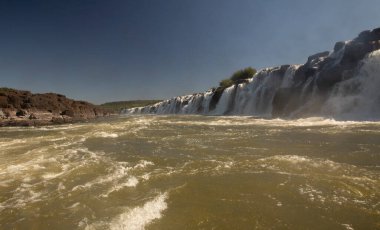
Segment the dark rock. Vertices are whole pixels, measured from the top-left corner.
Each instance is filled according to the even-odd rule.
[[[317,53],[308,57],[308,59],[306,65],[310,65],[310,66],[314,65],[320,61],[317,61],[321,58],[324,58],[328,56],[329,55],[329,51],[325,51],[323,52]]]
[[[149,113],[154,113],[156,111],[156,107],[155,106],[151,106],[153,107],[150,107]]]
[[[281,66],[272,68],[268,70],[272,75],[279,76],[281,79],[284,76],[287,70],[290,66],[291,65],[283,65]]]
[[[327,57],[329,54],[328,50],[324,52],[322,52],[309,56],[307,62],[299,68],[297,70],[294,76],[294,80],[298,86],[299,85],[305,83],[307,79],[314,76],[319,68],[324,65],[325,65]]]
[[[16,114],[17,117],[21,117],[26,116],[27,112],[24,110],[21,109],[17,111]]]
[[[369,30],[364,31],[359,34],[358,37],[353,40],[355,42],[366,42],[371,41],[380,40],[380,28],[376,28],[371,31]]]
[[[65,110],[61,112],[60,115],[66,115],[64,116],[74,117],[75,115],[74,111],[72,110]]]
[[[371,31],[364,31],[359,34],[358,37],[348,42],[337,42],[334,47],[334,53],[330,56],[328,51],[309,56],[306,63],[298,68],[293,79],[295,84],[291,88],[278,90],[275,95],[272,102],[272,114],[274,117],[283,116],[287,116],[296,111],[300,111],[300,108],[306,103],[311,103],[308,97],[313,89],[318,88],[318,94],[313,96],[313,106],[307,106],[312,109],[302,111],[302,112],[312,114],[323,102],[337,83],[352,78],[361,65],[361,61],[371,52],[380,49],[380,27]],[[312,82],[307,80],[313,78]]]
[[[343,80],[343,79],[347,79],[347,74],[344,78],[343,73],[353,72],[354,69],[356,69],[361,60],[369,53],[373,51],[373,48],[371,44],[366,42],[360,41],[352,41],[345,45],[344,52],[340,60],[333,59],[329,59],[325,65],[318,68],[319,72],[317,80],[317,85],[319,89],[323,91],[327,91],[331,89],[335,84]]]
[[[218,102],[222,94],[223,94],[224,88],[218,87],[214,92],[209,105],[209,111],[211,111],[215,109]]]
[[[29,103],[23,103],[21,106],[22,109],[28,109],[32,108],[31,104]]]
[[[363,32],[359,33],[358,37],[353,40],[357,41],[362,41],[369,40],[371,36],[371,31],[369,30],[364,30],[366,31],[361,31]]]
[[[336,43],[335,42],[334,48],[334,52],[336,52],[343,48],[345,46],[345,42],[341,41]]]

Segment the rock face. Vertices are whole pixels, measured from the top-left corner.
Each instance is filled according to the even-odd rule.
[[[289,116],[308,102],[313,98],[314,110],[318,110],[323,103],[330,95],[334,87],[339,83],[350,79],[356,76],[364,58],[370,53],[376,50],[380,49],[380,28],[369,31],[365,31],[359,34],[359,36],[351,41],[343,42],[336,42],[333,52],[325,52],[316,54],[309,57],[307,62],[298,68],[294,77],[294,85],[286,89],[281,89],[277,91],[273,102],[273,116],[280,117]],[[307,109],[311,110],[310,106],[307,108],[301,108],[305,110],[297,112],[301,115],[303,114],[312,115],[317,111],[305,111]],[[304,90],[309,80],[310,89]]]
[[[371,81],[380,88],[380,81],[374,80],[378,74],[373,68],[380,65],[380,38],[380,27],[371,31],[363,31],[353,40],[342,42],[337,42],[331,52],[327,51],[309,56],[306,63],[302,65],[286,65],[260,70],[253,78],[225,89],[212,89],[206,92],[192,95],[173,98],[150,106],[126,110],[123,112],[128,114],[139,113],[168,114],[168,113],[191,114],[230,115],[253,115],[263,117],[286,117],[329,116],[337,117],[341,114],[334,114],[327,109],[332,97],[337,97],[343,90],[346,95],[339,95],[342,97],[347,95],[363,99],[367,87],[372,85],[365,81]],[[371,97],[380,98],[380,92],[373,90]],[[372,105],[379,107],[380,103]],[[351,106],[356,107],[353,101]]]
[[[0,88],[0,126],[15,125],[40,125],[71,122],[81,121],[109,115],[109,112],[85,101],[77,101],[67,98],[63,95],[51,93],[41,94],[33,94],[28,91],[24,91],[6,88]]]

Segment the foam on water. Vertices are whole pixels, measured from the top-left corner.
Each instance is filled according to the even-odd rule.
[[[17,139],[13,140],[9,139],[0,139],[1,140],[0,142],[0,146],[3,150],[6,147],[10,146],[14,146],[18,144],[22,144],[27,142],[27,140],[23,139]]]
[[[289,127],[304,127],[327,126],[338,126],[342,128],[347,127],[365,125],[375,125],[380,126],[380,122],[374,121],[341,121],[330,118],[318,117],[314,117],[298,119],[294,120],[276,119],[265,119],[247,116],[218,116],[210,121],[188,120],[186,121],[182,120],[178,121],[166,120],[161,121],[170,124],[181,125],[192,126],[190,125],[205,126],[244,126],[253,125],[266,126]]]
[[[150,161],[142,160],[138,162],[134,167],[135,168],[145,168],[145,167],[154,165],[154,163]]]
[[[346,168],[353,167],[348,165],[340,163],[325,159],[313,158],[308,157],[304,156],[294,155],[276,155],[269,157],[265,157],[258,160],[262,167],[282,172],[295,173],[307,173],[311,172],[316,173],[314,172],[328,173],[342,171]]]
[[[127,162],[116,162],[111,165],[111,169],[108,170],[111,172],[103,176],[100,176],[97,178],[84,184],[75,186],[71,191],[75,191],[79,189],[88,189],[96,185],[104,185],[108,183],[117,181],[127,176],[128,176],[128,172],[134,167],[129,167]]]
[[[153,199],[147,202],[142,206],[137,207],[130,209],[123,213],[118,216],[112,220],[109,227],[113,230],[144,230],[146,226],[152,222],[153,220],[158,219],[162,217],[162,212],[167,209],[167,205],[166,200],[168,197],[168,192],[160,194]]]
[[[349,224],[340,224],[347,230],[354,230],[354,228]]]
[[[109,166],[108,172],[106,175],[100,176],[93,180],[89,181],[84,184],[77,185],[71,189],[72,191],[83,190],[88,190],[95,186],[99,187],[100,186],[105,187],[105,188],[109,187],[106,192],[103,193],[99,196],[104,197],[108,197],[111,193],[116,192],[124,188],[128,187],[132,188],[137,186],[139,182],[138,177],[131,175],[134,171],[139,170],[151,165],[154,165],[154,163],[146,160],[141,160],[134,165],[130,163],[126,162],[114,162],[110,161],[108,162]],[[144,175],[140,177],[144,180],[148,180],[149,178],[144,179]]]
[[[12,197],[8,199],[1,203],[0,204],[0,211],[1,213],[4,209],[11,208],[22,208],[33,203],[38,202],[45,199],[48,194],[45,193],[47,192],[42,192],[34,191],[32,187],[33,187],[33,185],[25,183],[21,183],[16,189],[12,191]]]
[[[101,195],[101,197],[108,197],[110,193],[116,192],[126,187],[135,187],[137,186],[139,182],[137,178],[133,176],[132,176],[128,178],[126,182],[120,182],[116,184],[113,185],[106,193]]]
[[[117,138],[118,136],[119,135],[115,133],[101,132],[96,135],[97,136],[107,138]]]
[[[3,183],[3,187],[16,186],[12,191],[12,196],[4,200],[0,205],[4,208],[17,208],[46,199],[48,199],[55,194],[53,192],[47,193],[45,189],[49,186],[49,181],[55,180],[57,178],[63,178],[72,171],[87,164],[92,161],[98,161],[101,159],[101,155],[84,148],[76,149],[75,150],[71,149],[49,156],[51,150],[51,146],[49,147],[44,147],[29,151],[17,160],[19,161],[2,169],[0,175],[0,179],[12,178]],[[57,186],[57,190],[64,190],[65,187],[61,181]],[[85,153],[80,157],[83,159],[78,159],[77,152]]]

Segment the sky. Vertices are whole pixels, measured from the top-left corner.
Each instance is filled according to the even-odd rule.
[[[70,98],[86,100],[96,104],[112,101],[142,99],[162,99],[204,91],[214,86],[237,70],[250,66],[258,69],[285,64],[301,64],[306,62],[308,56],[321,51],[331,50],[337,41],[354,39],[360,31],[380,27],[380,1],[376,0],[201,0],[31,0],[0,0],[0,87],[8,87],[29,90],[35,93],[54,92],[64,94]]]

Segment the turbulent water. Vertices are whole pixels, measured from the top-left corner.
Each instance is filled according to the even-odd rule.
[[[380,229],[380,122],[340,122],[315,118],[291,121],[274,119],[268,120],[249,117],[162,116],[129,116],[101,122],[36,128],[0,128],[0,229],[7,229],[328,229]]]

